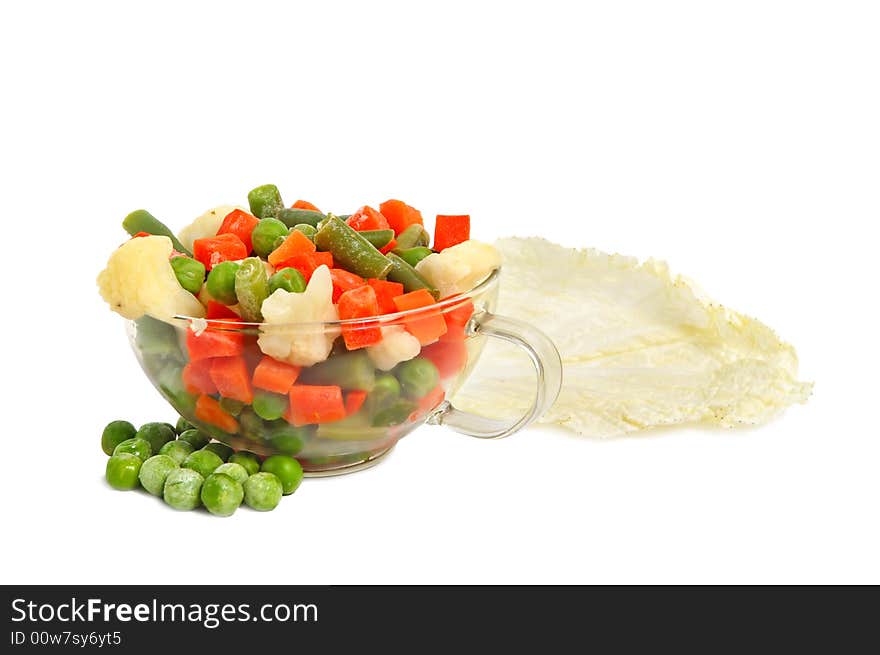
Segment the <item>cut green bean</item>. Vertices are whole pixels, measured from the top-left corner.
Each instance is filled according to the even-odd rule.
[[[165,236],[170,238],[174,249],[189,256],[193,255],[188,249],[184,247],[171,230],[147,211],[141,209],[128,214],[123,221],[122,225],[126,232],[133,236],[140,232],[144,232],[154,235]]]
[[[184,256],[170,258],[170,263],[177,279],[181,287],[193,294],[198,294],[205,279],[205,266],[200,262],[192,258]]]
[[[248,200],[251,213],[258,218],[274,217],[284,208],[280,192],[276,186],[272,184],[267,184],[252,189],[248,194]]]
[[[421,246],[420,246],[398,251],[395,253],[402,259],[411,266],[415,267],[420,261],[433,253],[433,251],[429,248]]]
[[[392,263],[392,269],[388,272],[387,279],[403,284],[405,292],[415,291],[421,289],[427,289],[435,298],[439,298],[439,293],[418,271],[399,256],[393,253],[389,253],[386,258]]]
[[[276,217],[284,223],[290,228],[292,228],[299,224],[306,224],[317,227],[320,222],[326,218],[325,214],[318,211],[290,208],[284,208],[278,211]]]
[[[394,231],[390,229],[381,229],[379,230],[370,230],[360,231],[359,234],[369,241],[375,248],[380,249],[388,245],[394,238]]]
[[[418,224],[413,224],[404,229],[396,238],[397,242],[395,251],[408,249],[419,246],[428,246],[430,237],[422,225]]]
[[[407,421],[409,417],[418,407],[417,403],[402,399],[400,399],[390,404],[389,406],[375,413],[372,422],[372,427],[384,427],[401,424]]]
[[[251,257],[243,260],[235,274],[235,291],[242,318],[249,322],[262,322],[261,304],[269,295],[268,277],[263,262],[258,258]]]
[[[365,278],[385,278],[392,266],[391,262],[374,247],[371,243],[343,221],[333,215],[329,215],[327,220],[322,224],[315,236],[315,243],[318,249],[331,252],[335,262],[350,272]]]
[[[375,368],[366,352],[361,350],[339,354],[315,365],[302,370],[299,379],[303,384],[320,385],[337,385],[346,390],[358,390],[371,391],[375,383]]]

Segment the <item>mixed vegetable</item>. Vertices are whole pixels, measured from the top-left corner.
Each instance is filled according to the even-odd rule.
[[[302,199],[286,207],[276,186],[264,184],[248,193],[248,207],[224,206],[209,210],[176,235],[150,214],[140,209],[122,221],[131,238],[114,252],[97,280],[102,294],[113,310],[136,322],[136,348],[147,371],[178,411],[220,441],[266,453],[294,454],[309,468],[331,467],[368,458],[369,453],[352,451],[359,441],[368,452],[393,443],[406,428],[437,407],[469,359],[464,337],[475,304],[465,294],[501,264],[498,253],[490,246],[471,239],[468,215],[437,215],[432,244],[420,211],[399,200],[387,200],[376,209],[366,205],[349,215],[327,214]]]

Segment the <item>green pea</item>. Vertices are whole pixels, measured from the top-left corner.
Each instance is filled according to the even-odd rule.
[[[122,420],[116,420],[107,424],[102,433],[101,442],[101,447],[105,454],[112,455],[115,448],[122,442],[135,437],[137,430],[130,422]]]
[[[246,404],[242,401],[231,398],[221,397],[219,401],[219,404],[222,409],[233,416],[238,416]]]
[[[264,391],[255,391],[252,406],[253,411],[260,417],[265,420],[275,420],[281,418],[287,409],[288,405],[288,397],[282,395]]]
[[[232,261],[225,261],[214,266],[208,274],[206,284],[208,293],[218,302],[227,305],[233,305],[237,303],[235,284],[235,280],[236,274],[240,266],[238,262]]]
[[[300,223],[295,225],[292,229],[300,232],[313,241],[316,233],[317,233],[317,228],[311,224],[305,223]]]
[[[299,270],[291,267],[285,267],[275,272],[268,280],[270,295],[279,288],[292,293],[301,293],[305,291],[306,287],[305,278]]]
[[[178,465],[182,465],[185,460],[195,449],[189,442],[179,439],[167,443],[159,450],[159,454],[171,457]]]
[[[278,477],[282,485],[284,495],[292,494],[298,487],[302,481],[303,473],[302,467],[298,461],[292,457],[284,455],[272,455],[264,460],[261,466],[261,472],[271,473]]]
[[[401,385],[402,392],[405,397],[416,400],[424,396],[435,388],[439,382],[440,377],[437,368],[430,360],[420,357],[403,362],[395,368],[395,374]]]
[[[269,296],[268,276],[263,262],[258,258],[251,257],[242,261],[238,269],[235,273],[235,292],[242,318],[249,322],[259,322],[263,319],[261,311],[262,302]]]
[[[166,479],[169,473],[180,466],[174,459],[167,455],[159,454],[147,459],[140,468],[138,476],[141,486],[150,493],[157,496],[162,496]]]
[[[205,446],[210,442],[210,437],[200,430],[194,428],[186,430],[182,433],[180,435],[178,440],[186,442],[192,446],[194,450],[199,450]]]
[[[261,472],[249,477],[243,484],[244,496],[244,502],[250,507],[258,511],[269,511],[277,507],[283,494],[283,487],[279,478],[272,473]]]
[[[242,465],[235,463],[227,462],[215,469],[214,474],[221,474],[226,475],[241,484],[245,483],[249,476],[248,472]]]
[[[276,216],[284,207],[279,189],[274,184],[266,184],[252,189],[248,194],[248,200],[251,213],[255,216],[262,219],[267,217]]]
[[[152,453],[157,453],[163,445],[175,439],[176,435],[173,427],[169,423],[152,422],[143,424],[137,432],[136,436],[149,442]]]
[[[143,461],[147,459],[152,455],[151,443],[141,438],[135,437],[124,441],[117,445],[113,452],[113,456],[125,453],[134,455],[138,457]]]
[[[186,468],[178,468],[171,471],[166,479],[163,490],[163,498],[168,505],[178,510],[192,510],[199,506],[201,489],[205,478],[197,471]]]
[[[234,452],[232,448],[223,443],[214,441],[207,444],[202,450],[212,452],[222,459],[221,460],[225,462]]]
[[[218,467],[223,464],[223,460],[215,453],[208,450],[198,450],[190,454],[184,461],[182,465],[183,468],[191,469],[206,477],[212,473]]]
[[[105,476],[108,483],[112,488],[119,490],[130,490],[135,489],[138,485],[138,475],[143,462],[139,457],[130,453],[123,452],[113,455],[108,459],[106,467]]]
[[[181,287],[193,294],[198,294],[205,279],[205,266],[199,261],[189,257],[183,256],[179,256],[171,258],[170,263],[177,279]]]
[[[281,221],[276,218],[268,217],[261,220],[253,229],[251,236],[254,252],[259,256],[265,258],[275,249],[274,244],[279,237],[286,237],[289,232],[289,228]]]
[[[401,393],[401,386],[397,379],[390,373],[379,373],[376,377],[373,390],[369,394],[365,404],[372,411],[377,411],[382,408],[386,407],[398,399]]]
[[[214,515],[225,517],[233,514],[240,505],[244,497],[244,493],[242,485],[227,475],[214,473],[208,476],[203,483],[200,496],[202,504]]]
[[[188,422],[185,418],[181,416],[177,420],[175,428],[175,432],[179,435],[187,430],[195,428],[194,426]]]
[[[306,440],[310,438],[312,429],[305,426],[298,427],[290,425],[285,421],[279,421],[285,424],[273,428],[268,440],[272,448],[279,453],[292,456],[297,454],[302,450],[305,445]]]
[[[252,475],[258,472],[260,468],[260,461],[257,455],[248,451],[237,451],[228,458],[228,463],[233,464],[237,464],[243,467],[246,471],[248,475]]]
[[[407,421],[409,417],[418,407],[417,403],[403,399],[398,399],[386,407],[378,411],[373,415],[372,422],[372,427],[387,427],[401,424]]]

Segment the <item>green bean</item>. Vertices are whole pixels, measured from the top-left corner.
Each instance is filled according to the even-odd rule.
[[[305,291],[306,287],[305,279],[301,272],[294,268],[290,267],[285,267],[275,272],[268,280],[270,295],[279,288],[292,293],[301,293]]]
[[[405,292],[415,291],[421,289],[427,289],[436,299],[439,295],[438,291],[412,266],[400,257],[393,253],[388,253],[387,258],[392,264],[392,269],[388,272],[387,277],[389,280],[403,284]]]
[[[326,218],[324,214],[318,211],[290,208],[283,208],[278,212],[276,217],[289,227],[292,228],[299,224],[306,224],[317,227],[320,222]]]
[[[379,230],[370,230],[360,231],[361,236],[367,239],[375,248],[380,249],[388,245],[394,238],[394,231],[390,229],[381,229]]]
[[[415,267],[420,261],[433,253],[433,251],[429,248],[421,246],[411,248],[395,252],[398,256],[411,266]]]
[[[276,185],[268,184],[253,188],[248,194],[248,200],[251,213],[258,218],[274,217],[284,208],[280,192]]]
[[[238,262],[232,261],[227,261],[216,264],[208,274],[206,284],[208,293],[218,302],[227,305],[233,305],[237,303],[237,299],[235,289],[235,276],[240,266]]]
[[[154,235],[165,236],[170,238],[174,249],[189,256],[193,255],[188,249],[184,247],[171,230],[148,212],[145,210],[141,209],[128,214],[123,221],[122,225],[126,232],[133,236],[140,232],[144,232]]]
[[[391,262],[374,247],[371,243],[352,228],[337,217],[330,215],[318,230],[315,236],[315,243],[318,248],[332,253],[334,261],[350,272],[365,278],[385,278],[392,266]]]
[[[252,257],[243,260],[235,274],[235,291],[242,317],[247,322],[258,322],[262,321],[261,305],[269,294],[268,278],[264,264],[259,258]]]
[[[382,439],[388,435],[384,427],[375,427],[358,415],[337,421],[319,424],[316,431],[316,436],[321,439],[328,439],[338,441],[366,441]]]
[[[296,225],[291,229],[301,232],[311,240],[314,241],[314,237],[317,231],[317,228],[307,223],[301,223]]]
[[[347,390],[358,390],[371,391],[375,383],[375,369],[366,352],[360,350],[351,352],[339,354],[313,366],[302,370],[299,380],[304,384],[321,385],[337,385]]]
[[[372,427],[386,427],[403,423],[407,421],[409,417],[418,407],[417,403],[403,399],[399,399],[386,408],[379,411],[373,416]]]
[[[418,224],[412,224],[402,231],[396,238],[397,242],[395,250],[404,250],[419,246],[429,246],[429,235],[422,225]]]
[[[282,222],[275,218],[268,217],[261,220],[254,228],[251,235],[251,238],[254,251],[258,256],[265,258],[274,250],[274,244],[279,237],[286,237],[289,231],[287,226]]]
[[[170,263],[174,271],[176,277],[181,287],[193,294],[198,294],[205,279],[205,266],[200,262],[192,258],[184,256],[170,258]]]

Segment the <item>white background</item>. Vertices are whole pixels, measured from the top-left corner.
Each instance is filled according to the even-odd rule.
[[[650,2],[556,3],[311,3],[295,10],[292,3],[4,3],[0,13],[2,243],[4,267],[2,533],[0,580],[5,583],[722,582],[879,582],[877,224],[880,214],[880,23],[873,2]],[[666,259],[720,301],[766,322],[798,347],[804,379],[817,381],[813,398],[762,429],[731,432],[685,429],[603,442],[535,428],[500,442],[483,442],[427,427],[404,440],[386,462],[367,473],[310,481],[269,515],[242,510],[230,519],[174,512],[146,494],[114,492],[104,485],[99,433],[109,419],[172,420],[173,415],[136,366],[119,319],[102,304],[93,281],[112,249],[125,238],[118,224],[127,211],[144,206],[176,228],[220,202],[243,202],[250,187],[276,182],[288,199],[304,198],[337,212],[397,196],[432,214],[470,212],[476,237],[541,234],[561,243]]]

